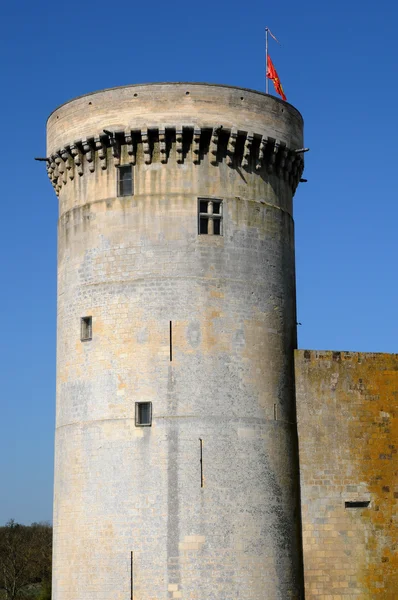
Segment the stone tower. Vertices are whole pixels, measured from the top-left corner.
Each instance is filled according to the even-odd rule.
[[[51,114],[48,123],[48,173],[59,199],[57,392],[54,521],[54,600],[211,600],[301,600],[303,587],[300,531],[299,488],[293,355],[296,344],[295,275],[292,199],[303,169],[303,121],[296,109],[276,98],[255,91],[219,85],[185,83],[129,86],[92,93],[68,102]]]

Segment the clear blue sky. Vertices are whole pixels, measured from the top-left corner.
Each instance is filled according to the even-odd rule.
[[[113,3],[103,1],[72,3],[25,0],[3,3],[0,12],[2,31],[0,38],[1,74],[1,219],[3,231],[0,240],[1,280],[0,310],[2,315],[0,445],[0,524],[12,517],[23,523],[52,519],[52,486],[55,389],[56,246],[57,201],[42,164],[33,161],[34,156],[45,156],[45,119],[56,106],[77,95],[111,86],[156,81],[207,81],[264,90],[264,29],[267,24],[283,44],[280,48],[272,41],[270,51],[289,100],[304,115],[306,143],[312,150],[305,155],[307,184],[302,184],[295,198],[299,342],[301,348],[398,352],[397,297],[397,112],[398,100],[396,28],[398,8],[392,0],[336,0],[328,2],[205,0],[190,3],[185,0]]]

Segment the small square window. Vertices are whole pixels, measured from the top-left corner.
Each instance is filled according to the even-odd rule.
[[[199,199],[198,205],[199,213],[199,234],[212,235],[223,235],[223,216],[222,211],[223,205],[222,200],[208,199]]]
[[[88,317],[82,317],[81,320],[81,341],[88,341],[92,339],[92,317],[90,316]]]
[[[126,165],[124,166],[120,166],[117,168],[118,172],[118,196],[128,196],[133,195],[133,173],[131,165]]]
[[[152,422],[152,402],[135,402],[135,425],[143,427],[144,426],[151,426]]]

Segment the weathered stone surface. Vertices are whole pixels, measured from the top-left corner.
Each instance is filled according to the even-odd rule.
[[[303,588],[299,522],[297,444],[295,413],[293,351],[296,345],[294,250],[292,199],[294,184],[279,174],[277,141],[292,150],[302,147],[302,119],[293,107],[263,94],[235,88],[200,84],[158,84],[103,91],[74,100],[56,110],[48,121],[48,155],[59,154],[62,148],[74,150],[65,169],[77,171],[64,185],[55,163],[54,176],[59,198],[57,397],[54,519],[54,600],[124,600],[130,597],[131,551],[134,563],[133,594],[135,600],[178,598],[205,600],[280,600],[301,598]],[[127,136],[120,150],[120,165],[134,164],[134,196],[117,197],[117,166],[102,130],[122,131]],[[223,200],[223,236],[198,235],[198,198]],[[153,427],[135,428],[134,415],[136,401],[153,402]],[[262,136],[271,139],[275,168],[266,162],[258,164]],[[93,339],[80,342],[80,317],[93,316]],[[255,138],[240,144],[249,132]],[[173,335],[170,360],[170,321]]]
[[[343,352],[327,352],[300,350],[295,354],[299,443],[306,600],[351,600],[355,598],[366,600],[396,600],[398,587],[397,522],[398,518],[398,487],[397,464],[398,428],[398,354]],[[369,507],[345,508],[345,502],[369,502]]]

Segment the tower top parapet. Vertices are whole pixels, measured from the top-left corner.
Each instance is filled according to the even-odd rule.
[[[160,86],[164,88],[168,87],[187,86],[191,86],[207,88],[217,88],[235,90],[238,92],[247,92],[251,94],[257,94],[264,97],[269,97],[278,102],[283,103],[284,106],[288,106],[296,112],[303,121],[301,114],[294,106],[289,103],[284,101],[279,98],[258,90],[225,84],[219,84],[204,82],[151,82],[147,83],[130,84],[123,86],[118,86],[110,88],[106,88],[78,96],[63,103],[54,109],[50,114],[47,120],[48,121],[55,112],[69,104],[78,100],[83,99],[100,94],[122,90],[132,89],[133,93],[135,88],[145,88],[158,87]]]
[[[281,140],[288,146],[294,148],[302,147],[302,136],[303,120],[301,114],[291,105],[275,97],[258,91],[229,86],[203,83],[152,83],[150,84],[138,84],[106,89],[78,97],[69,101],[55,109],[48,118],[47,129],[48,153],[54,152],[74,138],[78,139],[95,135],[98,128],[127,127],[131,125],[138,128],[147,124],[148,120],[154,125],[174,126],[178,122],[191,121],[195,118],[195,125],[202,126],[204,121],[208,124],[216,126],[223,122],[224,126],[258,130],[258,133],[266,133],[267,124],[271,129],[277,122]]]
[[[299,112],[291,105],[265,93],[231,86],[202,83],[153,83],[132,85],[102,90],[75,98],[60,106],[50,115],[47,125],[47,141],[48,173],[57,193],[68,180],[99,168],[105,170],[110,163],[119,166],[123,148],[127,149],[128,162],[136,165],[138,148],[145,164],[155,162],[168,163],[172,145],[175,150],[173,155],[179,164],[189,160],[198,165],[202,156],[209,153],[213,165],[225,159],[229,166],[238,166],[259,171],[264,167],[269,173],[274,172],[290,183],[294,194],[303,169],[303,157],[297,151],[303,147],[303,120]]]

